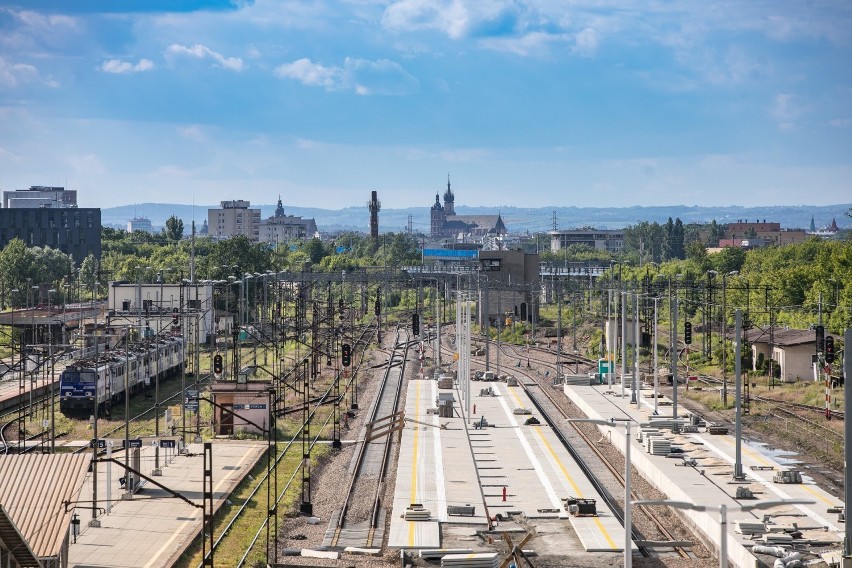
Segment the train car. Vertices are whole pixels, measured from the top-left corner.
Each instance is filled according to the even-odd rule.
[[[98,354],[97,356],[78,359],[70,362],[60,375],[60,412],[69,417],[84,418],[94,414],[96,404],[100,413],[109,404],[123,399],[126,390],[130,396],[148,386],[159,376],[163,379],[178,373],[182,369],[185,359],[184,340],[179,337],[161,337],[128,347]]]

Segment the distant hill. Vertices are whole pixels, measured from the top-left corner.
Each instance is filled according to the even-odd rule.
[[[782,228],[809,228],[812,217],[817,228],[827,227],[834,218],[840,228],[852,227],[852,219],[846,216],[852,204],[840,204],[827,206],[700,207],[696,206],[610,207],[593,208],[583,207],[528,208],[510,207],[456,206],[456,213],[466,215],[501,214],[510,233],[530,233],[550,231],[555,223],[558,230],[583,227],[606,228],[623,228],[643,221],[665,223],[669,217],[673,219],[679,218],[685,223],[709,223],[714,219],[721,224],[744,220],[756,220],[781,223]],[[127,221],[134,217],[147,217],[156,228],[163,227],[167,218],[175,214],[184,221],[185,233],[189,233],[193,217],[199,229],[207,217],[207,210],[218,205],[193,205],[145,203],[102,209],[102,223],[107,226],[126,228]],[[285,207],[286,214],[315,219],[320,232],[352,231],[367,232],[369,228],[369,213],[366,206],[335,209]],[[382,209],[379,215],[380,232],[400,232],[406,229],[410,214],[413,231],[429,233],[429,207],[414,207],[402,209]],[[274,213],[275,205],[259,205],[262,218],[268,218]]]

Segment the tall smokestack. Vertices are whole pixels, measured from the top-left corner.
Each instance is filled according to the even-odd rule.
[[[379,226],[378,223],[378,213],[381,207],[381,204],[377,197],[377,191],[371,191],[371,199],[368,203],[368,207],[370,212],[370,236],[376,246],[378,243]]]

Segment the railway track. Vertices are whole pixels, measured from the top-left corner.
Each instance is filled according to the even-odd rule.
[[[597,465],[602,463],[611,477],[617,480],[622,495],[625,483],[623,463],[615,464],[602,452],[592,438],[598,434],[598,430],[594,427],[580,423],[569,423],[565,426],[561,426],[568,418],[582,418],[582,416],[575,416],[566,411],[554,395],[550,392],[551,386],[544,383],[537,377],[526,374],[527,378],[535,382],[536,387],[530,387],[529,383],[519,381],[519,386],[523,388],[533,402],[549,423],[553,425],[560,439],[589,478],[599,489],[601,496],[609,496],[610,509],[617,512],[620,521],[624,523],[623,502],[614,503],[615,499],[610,494],[613,488],[604,486]],[[667,527],[666,522],[650,508],[641,508],[642,512],[651,523],[657,532],[651,536],[635,530],[638,507],[633,512],[634,540],[675,541],[676,537]],[[689,557],[687,551],[680,547],[675,546],[671,548],[684,559]],[[639,546],[642,555],[650,558],[653,554],[646,546]],[[631,491],[632,500],[644,498],[635,491]],[[589,451],[594,456],[588,456]],[[575,437],[582,441],[580,444]]]
[[[390,418],[398,411],[410,343],[406,332],[398,327],[393,348],[389,355],[376,400],[368,416],[368,422],[376,425],[375,430],[367,429],[367,435],[356,451],[350,471],[350,480],[342,498],[341,508],[333,514],[323,545],[338,548],[349,546],[371,547],[380,546],[384,538],[385,519],[387,512],[383,505],[382,497],[393,446],[392,430],[395,419]],[[363,498],[370,495],[369,501]],[[375,438],[370,432],[376,432]]]
[[[301,450],[301,443],[308,430],[304,421],[289,440],[284,441],[284,448],[278,452],[270,463],[265,474],[256,480],[251,493],[246,497],[242,506],[237,509],[223,528],[215,529],[219,536],[213,544],[214,551],[246,512],[256,505],[256,498],[261,488],[268,487],[272,477],[278,475],[277,470],[278,464],[287,456],[288,452]],[[287,493],[297,481],[305,465],[305,461],[301,461],[290,474],[288,480],[280,490],[270,496],[269,511],[276,511]],[[278,525],[276,517],[274,530],[270,525],[270,516],[258,527],[242,558],[235,564],[239,568],[246,565],[250,553],[265,531],[275,530],[272,534],[277,534]],[[327,433],[331,422],[335,417],[333,413],[328,412],[306,446],[309,454]],[[309,409],[307,422],[312,422],[318,418],[319,411],[333,395],[335,381],[332,381],[316,403]],[[378,330],[374,322],[362,327],[355,343],[365,348],[375,338]],[[357,384],[353,379],[364,366],[366,348],[355,351],[361,355],[354,364],[354,370],[344,392],[356,388]],[[203,567],[203,562],[198,564],[198,568]]]

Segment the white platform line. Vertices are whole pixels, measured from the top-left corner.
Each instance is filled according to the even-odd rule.
[[[443,461],[442,457],[443,455],[441,443],[440,422],[440,418],[436,413],[433,417],[432,422],[434,426],[432,430],[435,467],[434,469],[438,507],[437,516],[439,521],[448,522],[446,490]],[[431,387],[432,401],[436,400],[438,395],[437,390],[437,381],[430,381]]]
[[[508,406],[505,399],[498,386],[494,385],[495,392],[497,392],[499,401],[510,423],[515,425],[514,430],[538,477],[550,501],[553,508],[558,509],[563,513],[565,512],[562,502],[559,498],[551,484],[541,464],[535,455],[521,428],[517,426],[514,415]]]

